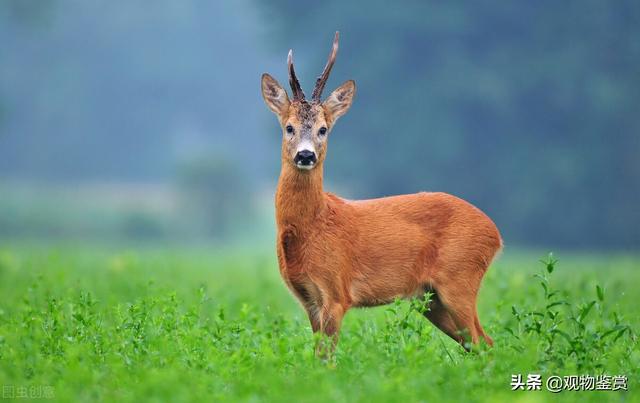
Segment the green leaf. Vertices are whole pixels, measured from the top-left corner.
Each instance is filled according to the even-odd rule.
[[[519,338],[511,328],[507,327],[503,328],[514,337],[517,339],[519,339]]]
[[[553,271],[558,260],[553,258],[553,253],[549,253],[547,259],[548,260],[541,260],[542,263],[545,264],[546,270],[550,275]]]
[[[602,334],[600,337],[601,340],[604,339],[610,335],[622,329],[626,328],[626,326],[618,325],[617,325]]]
[[[552,333],[557,334],[561,336],[567,340],[570,344],[573,343],[573,339],[570,335],[563,331],[558,329],[554,329],[553,328]]]
[[[540,283],[544,290],[545,294],[545,296],[548,295],[548,287],[545,282],[542,282]]]
[[[613,341],[616,342],[625,332],[629,330],[629,328],[628,326],[624,326],[624,328],[620,330],[616,336]]]
[[[603,288],[598,285],[596,285],[596,290],[598,299],[602,302],[604,299],[604,292]]]
[[[580,322],[582,322],[586,317],[589,313],[595,304],[595,301],[591,301],[590,303],[585,306],[581,308],[580,313],[577,320]]]
[[[551,303],[546,306],[547,311],[548,310],[553,307],[555,306],[562,305],[566,305],[568,304],[564,301],[557,301],[552,303]]]

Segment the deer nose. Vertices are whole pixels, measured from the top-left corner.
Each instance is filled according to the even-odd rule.
[[[299,165],[308,166],[316,163],[316,156],[314,152],[309,150],[302,150],[298,152],[297,153],[294,159],[294,163],[295,163]]]

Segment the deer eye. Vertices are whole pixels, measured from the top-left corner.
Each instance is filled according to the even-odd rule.
[[[321,127],[319,130],[318,134],[322,136],[326,135],[327,131],[327,128],[325,127]]]
[[[290,125],[287,125],[286,128],[286,132],[290,134],[292,134],[294,132],[294,128]]]

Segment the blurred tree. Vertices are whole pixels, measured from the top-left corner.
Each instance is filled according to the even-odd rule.
[[[51,15],[52,8],[55,0],[5,0],[0,3],[0,22],[3,18],[14,21],[17,25],[27,26],[35,29],[47,23]],[[0,129],[7,113],[6,101],[2,100],[4,95],[0,89]],[[0,62],[3,60],[0,57]],[[3,133],[0,130],[0,135]]]
[[[46,24],[50,20],[56,1],[57,0],[3,0],[0,4],[0,15],[4,14],[10,19],[16,23],[36,28]]]
[[[209,155],[192,159],[184,163],[179,167],[177,176],[178,186],[181,191],[184,217],[190,228],[197,228],[202,234],[222,240],[237,235],[236,231],[246,223],[251,221],[253,207],[250,202],[251,194],[246,177],[238,170],[236,166],[223,156]]]

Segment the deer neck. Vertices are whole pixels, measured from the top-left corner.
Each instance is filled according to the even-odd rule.
[[[313,227],[310,224],[323,212],[326,206],[323,189],[323,174],[321,165],[309,171],[301,171],[284,163],[280,175],[276,195],[276,219],[278,227],[281,228],[293,226],[300,230]]]

